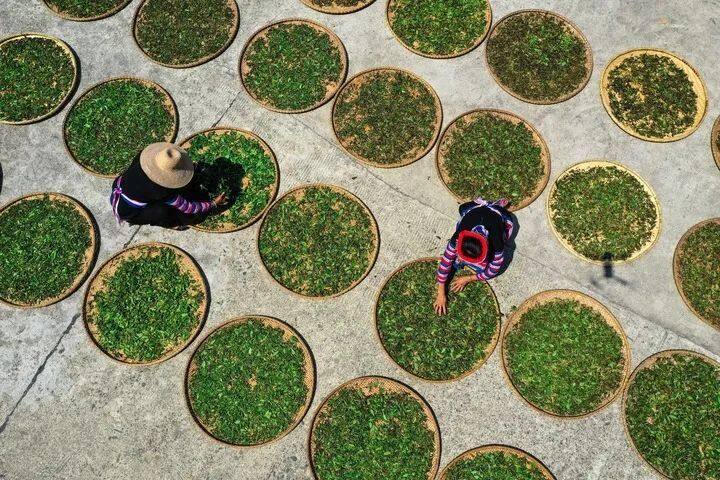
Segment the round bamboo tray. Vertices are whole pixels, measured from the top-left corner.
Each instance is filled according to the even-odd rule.
[[[672,53],[664,50],[652,48],[638,48],[619,54],[609,63],[603,72],[600,84],[600,92],[603,105],[606,111],[616,125],[631,136],[642,140],[659,143],[664,143],[678,141],[692,134],[700,125],[706,113],[708,100],[706,87],[698,71],[683,59]],[[687,73],[697,97],[697,112],[692,126],[683,132],[674,136],[658,138],[646,136],[638,133],[631,127],[625,124],[614,115],[610,106],[609,85],[609,74],[625,60],[632,57],[641,56],[646,54],[659,55],[669,59],[678,67]]]
[[[448,480],[449,473],[458,463],[474,459],[478,455],[489,453],[500,453],[517,457],[525,461],[526,464],[531,464],[539,469],[545,480],[555,480],[555,478],[546,466],[538,459],[529,453],[514,447],[496,444],[478,447],[467,451],[457,457],[445,467],[439,477],[439,480]]]
[[[560,103],[569,100],[581,92],[588,83],[591,77],[594,66],[593,56],[591,47],[588,41],[580,29],[572,22],[568,19],[554,12],[538,9],[526,9],[513,12],[500,19],[495,25],[489,35],[486,45],[486,53],[485,57],[486,65],[493,78],[500,87],[506,92],[512,96],[522,101],[533,104],[542,105],[547,105]],[[587,72],[586,76],[574,90],[556,99],[544,100],[536,100],[525,97],[513,91],[508,87],[503,84],[488,61],[487,51],[490,42],[497,34],[503,22],[514,16],[532,16],[537,15],[555,18],[565,25],[568,31],[584,44],[587,53],[585,64]]]
[[[320,415],[327,407],[328,401],[345,389],[360,390],[366,397],[379,393],[380,388],[392,393],[406,394],[415,400],[422,408],[426,417],[426,427],[434,436],[434,452],[431,470],[427,472],[427,480],[434,480],[438,471],[441,453],[441,442],[440,431],[436,417],[429,404],[412,388],[396,380],[379,376],[366,376],[353,379],[344,383],[332,391],[322,402],[314,415],[309,435],[308,447],[309,459],[314,479],[323,480],[316,472],[313,460],[316,448],[314,436]]]
[[[514,124],[522,124],[531,131],[534,139],[541,149],[541,159],[544,169],[544,175],[537,183],[532,194],[516,205],[512,203],[507,210],[514,212],[526,207],[536,200],[542,193],[548,184],[551,172],[551,159],[549,150],[546,143],[538,130],[524,119],[508,111],[492,109],[477,109],[458,116],[447,126],[440,138],[436,155],[436,170],[443,184],[450,194],[459,202],[464,202],[472,200],[472,198],[458,196],[449,186],[451,182],[445,164],[448,147],[447,140],[458,128],[457,123],[461,120],[471,121],[482,115],[486,115],[508,121]]]
[[[396,168],[408,165],[419,160],[432,150],[439,136],[441,130],[443,117],[442,106],[439,97],[431,85],[426,81],[412,72],[402,69],[394,67],[381,67],[363,71],[350,78],[340,89],[335,98],[332,111],[332,124],[334,134],[339,144],[344,152],[362,163],[372,166],[382,168]],[[426,88],[429,94],[433,96],[436,114],[434,124],[434,131],[432,139],[426,146],[417,147],[409,153],[408,158],[403,159],[395,163],[387,164],[380,163],[364,157],[359,154],[352,151],[349,146],[345,144],[338,134],[336,122],[336,111],[338,103],[345,89],[357,84],[363,85],[366,76],[377,72],[387,73],[392,72],[405,74],[422,83]]]
[[[720,329],[720,324],[714,324],[704,317],[695,309],[690,301],[685,294],[680,273],[680,263],[682,251],[685,243],[689,237],[699,229],[709,224],[714,223],[720,225],[720,217],[700,222],[692,227],[682,236],[675,249],[673,260],[673,274],[676,287],[684,303],[691,312],[705,323],[717,329]]]
[[[211,233],[229,233],[239,231],[252,225],[264,215],[273,203],[278,191],[280,179],[280,171],[276,156],[268,144],[262,138],[250,131],[232,127],[214,127],[197,133],[187,138],[180,143],[180,148],[187,150],[190,146],[195,138],[201,135],[214,132],[221,134],[229,132],[237,132],[241,134],[246,138],[257,141],[265,152],[270,158],[274,166],[275,176],[275,182],[272,188],[268,203],[265,208],[251,219],[241,225],[236,225],[229,222],[225,222],[218,228],[208,228],[200,225],[191,225],[190,227],[196,230]],[[224,212],[219,215],[224,215]]]
[[[113,360],[125,365],[142,366],[156,365],[169,359],[181,352],[194,340],[202,328],[207,317],[209,302],[209,287],[201,269],[192,257],[185,251],[173,245],[157,242],[148,242],[127,248],[117,253],[105,262],[96,272],[88,285],[85,295],[82,312],[85,328],[89,337],[99,350]],[[151,248],[162,248],[171,250],[176,256],[181,269],[193,278],[197,287],[204,296],[196,314],[198,322],[194,330],[183,343],[179,344],[167,351],[160,357],[154,360],[144,362],[131,360],[115,356],[105,349],[98,340],[98,331],[91,319],[95,312],[93,301],[95,296],[106,289],[108,278],[112,276],[122,262],[127,259],[135,257],[135,254]]]
[[[647,466],[658,475],[662,478],[668,480],[678,480],[670,478],[652,464],[646,460],[637,448],[630,434],[627,424],[627,417],[626,412],[628,395],[629,389],[639,372],[653,366],[655,362],[662,358],[669,358],[678,355],[694,356],[719,369],[720,369],[720,363],[709,357],[693,351],[681,349],[669,349],[654,354],[645,359],[635,368],[627,382],[623,392],[621,408],[621,416],[624,430],[629,444],[634,452],[642,461]]]
[[[547,290],[539,293],[531,297],[524,302],[511,314],[503,332],[501,353],[504,376],[508,384],[517,397],[536,411],[560,419],[576,419],[588,417],[608,407],[615,399],[619,397],[625,386],[630,373],[631,363],[631,349],[626,335],[621,325],[612,313],[603,304],[591,297],[580,292],[572,290]],[[560,415],[541,408],[522,396],[513,382],[509,371],[506,341],[508,335],[518,324],[524,314],[533,308],[547,303],[554,300],[574,300],[600,314],[604,320],[621,338],[623,346],[623,377],[619,386],[613,392],[608,392],[602,402],[593,410],[582,414],[572,415]]]
[[[70,204],[87,222],[90,236],[90,245],[86,248],[82,268],[71,286],[56,296],[49,298],[37,303],[31,304],[13,301],[0,297],[0,303],[12,307],[23,309],[39,308],[55,304],[66,298],[72,294],[82,285],[89,275],[96,260],[99,248],[99,230],[94,219],[88,210],[77,200],[69,196],[58,193],[34,193],[11,200],[0,209],[0,216],[10,207],[26,201],[45,197],[47,196],[50,200],[62,202]]]
[[[472,45],[462,50],[448,54],[433,54],[421,51],[406,43],[397,35],[393,27],[395,16],[392,12],[392,5],[399,0],[388,0],[386,7],[386,20],[391,31],[400,44],[410,51],[424,57],[436,59],[447,59],[459,57],[471,52],[481,45],[488,35],[491,29],[492,23],[492,12],[490,0],[487,0],[485,12],[486,28],[484,33],[476,39]]]
[[[628,168],[618,163],[604,160],[592,160],[575,164],[565,170],[555,181],[547,198],[546,209],[547,218],[554,235],[559,242],[577,258],[595,265],[603,265],[608,262],[596,260],[588,258],[577,252],[571,244],[564,239],[556,229],[553,220],[553,211],[551,208],[551,202],[557,187],[557,182],[564,177],[572,172],[586,170],[597,167],[614,167],[633,176],[642,186],[644,190],[655,207],[657,215],[657,222],[647,243],[627,259],[623,260],[611,260],[612,265],[619,265],[626,264],[638,259],[653,247],[659,237],[662,225],[662,219],[660,205],[658,198],[650,185],[636,173]]]
[[[86,96],[96,89],[109,83],[125,81],[134,82],[153,88],[163,96],[163,103],[167,111],[173,118],[173,126],[171,130],[161,141],[172,142],[175,140],[179,126],[179,115],[177,107],[173,99],[167,90],[158,84],[152,81],[136,77],[112,77],[96,84],[92,86],[80,95],[68,112],[63,123],[63,137],[65,148],[68,154],[73,160],[77,164],[85,171],[97,177],[102,178],[113,179],[118,175],[114,174],[102,174],[95,171],[85,165],[75,156],[70,147],[68,141],[67,126],[68,120],[75,107],[81,103]]]
[[[312,0],[301,0],[305,5],[317,11],[329,14],[338,15],[352,13],[356,12],[365,8],[376,1],[374,0],[358,0],[356,5],[348,7],[338,6],[334,2],[328,6],[319,6]]]
[[[380,240],[378,224],[374,216],[366,204],[355,195],[340,187],[334,185],[323,183],[314,183],[294,187],[278,198],[270,207],[262,218],[258,231],[256,243],[256,252],[259,255],[265,271],[272,280],[284,290],[299,298],[314,300],[321,300],[339,297],[351,290],[364,280],[372,269],[376,261],[379,252]],[[289,196],[302,195],[301,191],[310,188],[315,188],[318,187],[326,187],[342,195],[359,204],[367,214],[373,226],[374,242],[374,249],[370,255],[367,269],[362,276],[345,289],[332,295],[318,296],[305,295],[291,290],[274,277],[267,267],[260,253],[260,238],[266,221],[273,209]]]
[[[245,90],[252,99],[263,107],[271,111],[279,113],[289,113],[296,114],[305,113],[316,109],[326,104],[336,95],[347,76],[348,68],[348,55],[345,46],[339,37],[330,29],[318,23],[303,19],[288,19],[273,23],[262,28],[253,34],[244,47],[240,57],[239,69],[241,82]],[[276,108],[267,102],[257,98],[253,92],[248,88],[246,81],[247,75],[251,72],[251,68],[247,63],[246,54],[249,48],[256,42],[265,38],[270,30],[278,26],[286,24],[293,25],[305,25],[309,26],[318,32],[323,33],[328,35],[332,44],[337,48],[340,53],[342,66],[342,71],[337,81],[326,86],[326,94],[323,99],[308,107],[294,110],[292,109],[287,110]]]
[[[122,0],[118,2],[116,6],[101,14],[89,17],[80,17],[68,14],[53,4],[52,0],[44,0],[45,6],[58,16],[66,20],[82,22],[86,22],[104,19],[109,17],[117,13],[126,7],[132,0]]]
[[[713,126],[711,137],[711,148],[715,162],[720,170],[720,117],[719,115]]]
[[[380,344],[385,355],[391,362],[408,374],[420,380],[432,383],[441,384],[458,381],[467,377],[475,372],[485,364],[494,351],[499,340],[501,327],[501,314],[497,297],[491,286],[487,283],[483,283],[490,293],[494,301],[497,318],[497,325],[495,331],[489,344],[485,350],[485,354],[482,358],[478,359],[472,367],[459,375],[446,379],[441,380],[429,379],[418,375],[408,370],[397,362],[390,354],[385,347],[378,324],[378,309],[381,296],[387,284],[400,272],[406,268],[416,263],[431,262],[436,265],[438,264],[438,258],[434,257],[426,257],[408,262],[395,269],[384,281],[376,296],[375,303],[375,307],[373,311],[376,339]],[[435,314],[429,311],[429,315]]]
[[[153,62],[159,65],[176,69],[189,68],[201,65],[210,61],[216,58],[226,51],[228,47],[232,44],[238,32],[240,20],[239,17],[239,10],[235,0],[226,0],[227,4],[233,12],[233,24],[227,40],[222,47],[215,52],[209,54],[201,58],[191,62],[183,64],[176,64],[164,63],[153,58],[141,45],[138,36],[138,21],[141,19],[142,11],[146,4],[153,0],[142,0],[137,9],[133,21],[133,38],[136,45],[143,54]]]
[[[74,75],[73,81],[71,86],[64,97],[60,101],[55,108],[48,112],[39,116],[27,119],[16,121],[12,121],[0,120],[0,124],[17,125],[25,125],[39,122],[53,116],[63,109],[72,97],[78,87],[79,81],[79,61],[77,56],[70,46],[65,42],[55,37],[37,33],[30,32],[8,37],[0,41],[0,48],[7,43],[28,38],[36,38],[45,39],[53,42],[64,51],[67,56],[71,61],[73,67]]]
[[[225,322],[208,333],[198,345],[189,361],[185,372],[184,391],[188,412],[200,429],[210,438],[219,444],[226,445],[241,449],[263,446],[278,442],[296,428],[305,416],[312,402],[314,395],[316,374],[314,361],[309,347],[303,337],[292,327],[288,324],[275,318],[259,315],[247,315]],[[304,404],[297,412],[291,424],[276,437],[267,441],[250,445],[241,445],[229,443],[214,436],[208,426],[198,417],[193,409],[189,389],[189,383],[197,368],[195,361],[196,355],[205,342],[216,333],[225,328],[246,322],[250,320],[260,320],[266,327],[282,330],[284,340],[295,339],[302,350],[305,370],[304,382],[308,389],[308,393]]]

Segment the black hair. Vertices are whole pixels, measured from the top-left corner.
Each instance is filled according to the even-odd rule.
[[[476,258],[481,254],[482,250],[482,246],[480,241],[476,238],[472,237],[468,237],[463,239],[461,246],[461,251],[463,255],[469,258]]]

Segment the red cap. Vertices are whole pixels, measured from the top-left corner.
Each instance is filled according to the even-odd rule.
[[[460,259],[468,263],[479,264],[485,262],[488,252],[488,242],[486,236],[469,230],[462,230],[459,235],[457,245],[457,253]],[[481,246],[480,253],[475,257],[469,257],[464,254],[462,247],[464,241],[471,238],[478,240]]]

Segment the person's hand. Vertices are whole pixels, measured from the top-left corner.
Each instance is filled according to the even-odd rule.
[[[445,315],[447,312],[447,298],[446,294],[444,290],[444,285],[438,285],[438,290],[435,301],[433,306],[434,310],[437,315]]]
[[[467,276],[458,277],[453,280],[451,284],[451,292],[460,292],[465,289],[468,284],[477,280],[474,275],[465,275]]]
[[[213,199],[213,203],[216,207],[220,207],[226,205],[228,202],[227,196],[226,196],[225,192],[223,192]]]

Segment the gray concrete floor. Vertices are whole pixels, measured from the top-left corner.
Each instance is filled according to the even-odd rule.
[[[55,306],[25,312],[0,307],[0,479],[116,478],[153,479],[188,478],[311,479],[306,453],[307,434],[314,409],[333,388],[352,377],[370,374],[386,375],[409,383],[429,401],[438,417],[443,437],[442,466],[468,448],[490,443],[505,443],[526,449],[544,461],[559,479],[651,479],[655,476],[633,453],[622,430],[619,402],[584,420],[560,421],[539,414],[526,407],[504,383],[497,350],[481,370],[460,382],[438,385],[415,380],[388,361],[375,338],[372,314],[376,292],[391,270],[411,259],[438,254],[453,226],[456,206],[435,174],[434,152],[411,166],[389,171],[364,167],[343,153],[332,136],[329,105],[296,117],[268,112],[253,102],[241,87],[235,66],[244,43],[259,26],[288,17],[312,18],[333,28],[348,48],[351,73],[386,64],[411,69],[428,80],[441,95],[446,123],[463,112],[480,107],[508,109],[531,121],[542,133],[552,153],[553,179],[570,164],[595,157],[616,160],[632,168],[653,186],[662,204],[663,230],[657,245],[637,262],[615,268],[616,277],[605,279],[600,268],[578,261],[554,239],[545,216],[546,193],[518,215],[521,227],[514,263],[506,274],[492,283],[504,313],[541,289],[570,288],[586,292],[606,304],[621,322],[632,342],[633,366],[652,353],[669,348],[689,348],[719,358],[720,333],[698,320],[683,304],[673,284],[671,261],[676,242],[696,222],[720,215],[720,173],[712,160],[709,143],[712,122],[718,115],[720,36],[717,0],[590,0],[491,1],[496,19],[520,8],[547,8],[569,17],[582,29],[592,45],[596,64],[590,84],[575,98],[555,106],[530,106],[507,95],[491,78],[484,63],[484,47],[456,60],[429,60],[410,53],[395,40],[385,22],[383,0],[358,13],[344,16],[321,15],[296,0],[242,0],[239,36],[224,54],[206,65],[186,70],[171,70],[151,63],[132,42],[131,23],[138,0],[110,19],[80,24],[57,18],[38,0],[1,0],[0,37],[31,30],[66,39],[82,60],[80,92],[107,77],[131,74],[155,80],[171,92],[180,109],[180,138],[217,124],[252,129],[272,145],[281,166],[281,193],[304,182],[329,182],[348,188],[366,202],[378,219],[382,240],[378,261],[366,280],[341,298],[317,302],[296,299],[272,282],[261,266],[255,250],[257,225],[235,234],[219,235],[116,226],[105,201],[110,182],[90,176],[71,161],[62,144],[61,125],[67,110],[42,123],[23,127],[0,126],[0,159],[3,175],[0,203],[33,191],[56,191],[73,195],[89,207],[100,225],[102,239],[98,264],[126,245],[150,240],[169,241],[187,250],[198,260],[209,280],[213,300],[205,332],[234,316],[253,313],[275,316],[295,326],[310,344],[317,362],[318,384],[312,408],[300,426],[279,442],[259,449],[237,450],[210,441],[192,422],[183,401],[183,370],[195,345],[161,365],[145,368],[118,365],[99,352],[85,335],[80,312],[83,289]],[[601,106],[598,83],[603,68],[616,53],[638,46],[662,47],[682,55],[702,73],[710,94],[709,112],[696,134],[674,144],[652,144],[631,138],[614,125]]]

